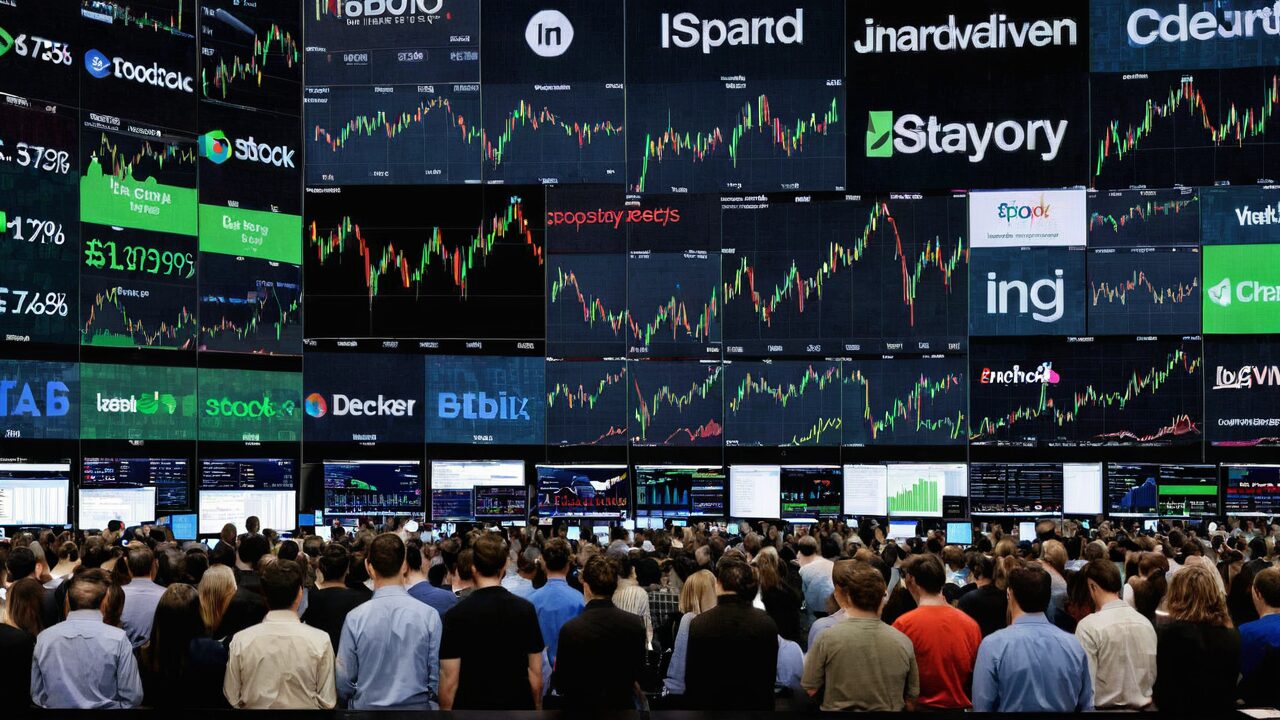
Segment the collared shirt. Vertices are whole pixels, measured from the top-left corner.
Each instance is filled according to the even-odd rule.
[[[122,587],[125,597],[125,601],[121,619],[121,625],[128,635],[134,648],[139,648],[149,641],[156,609],[165,589],[148,578],[136,577]]]
[[[814,647],[817,639],[823,632],[833,626],[846,617],[844,610],[840,609],[834,613],[825,617],[819,618],[813,623],[808,634],[807,643],[807,647],[811,649]]]
[[[406,588],[409,595],[435,609],[440,616],[444,615],[448,610],[458,603],[458,597],[448,590],[434,586],[428,581],[421,581]]]
[[[678,611],[679,593],[675,590],[657,583],[646,588],[649,599],[651,626],[659,628],[664,628]]]
[[[534,592],[528,599],[536,609],[539,624],[549,660],[554,664],[560,630],[567,621],[577,616],[583,610],[585,603],[582,593],[574,589],[562,578],[548,578],[546,584]]]
[[[502,579],[501,585],[513,594],[524,599],[529,599],[529,597],[534,591],[532,581],[521,576],[517,573],[511,573]]]
[[[302,624],[294,611],[286,609],[269,611],[261,623],[237,633],[232,639],[224,682],[224,695],[234,708],[259,709],[332,709],[336,704],[336,695],[333,648],[327,632]]]
[[[1019,616],[1010,626],[987,637],[979,648],[973,680],[973,708],[975,712],[1037,712],[1060,713],[1093,710],[1093,692],[1086,655],[1078,640],[1050,623],[1043,612]]]
[[[807,614],[812,618],[818,613],[827,613],[827,601],[834,591],[832,576],[834,563],[826,558],[821,556],[799,569]]]
[[[143,699],[143,690],[131,642],[124,630],[104,624],[100,610],[76,610],[69,613],[65,621],[46,629],[38,636],[31,668],[31,690],[33,702],[41,707],[61,709],[128,709],[137,706]]]
[[[796,642],[785,639],[779,636],[775,685],[789,689],[799,697],[803,697],[802,679],[804,668],[804,652]]]
[[[612,597],[612,601],[617,608],[638,616],[643,620],[646,631],[646,650],[652,646],[652,637],[653,631],[650,613],[648,593],[633,580],[620,579],[616,590]]]
[[[442,628],[440,617],[435,609],[410,596],[403,586],[387,586],[375,590],[372,599],[351,611],[346,618],[337,657],[337,691],[352,710],[382,709],[429,710],[439,686],[439,651]]]
[[[1108,603],[1078,623],[1076,634],[1087,656],[1094,689],[1094,705],[1098,710],[1121,709],[1140,710],[1152,705],[1152,693],[1157,671],[1157,637],[1151,622],[1123,601],[1118,599]]]
[[[1246,677],[1250,676],[1269,652],[1280,647],[1280,614],[1264,615],[1258,620],[1241,624],[1239,629],[1241,650],[1241,674]]]

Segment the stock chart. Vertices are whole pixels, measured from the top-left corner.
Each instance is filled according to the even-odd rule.
[[[482,32],[484,178],[486,182],[521,183],[570,183],[623,182],[625,174],[623,53],[619,52],[624,19],[623,4],[574,0],[558,2],[551,9],[531,0],[511,0],[485,8]]]
[[[648,355],[656,357],[694,356],[706,353],[709,345],[719,346],[721,336],[719,287],[720,283],[720,260],[718,252],[688,251],[681,253],[653,253],[638,250],[627,257],[627,308],[628,352],[633,355]]]
[[[1203,433],[1202,357],[1199,337],[1187,339],[1155,340],[1108,339],[1080,342],[1050,340],[1019,344],[993,340],[971,346],[970,439],[974,445],[1038,446],[1167,445],[1199,443]]]
[[[641,360],[628,363],[630,428],[631,444],[643,446],[715,446],[723,444],[723,366],[719,363],[656,361]]]
[[[628,55],[626,104],[628,189],[637,192],[692,192],[844,189],[845,179],[845,116],[842,4],[828,0],[809,0],[785,6],[758,0],[702,10],[721,17],[700,18],[675,1],[627,4],[626,28]],[[741,17],[753,18],[754,29],[732,43],[716,37],[705,23],[751,23]]]
[[[627,441],[627,401],[630,385],[625,361],[550,361],[546,363],[547,445],[625,445]]]
[[[725,341],[731,352],[757,354],[784,352],[820,354],[834,350],[881,350],[895,346],[909,349],[963,347],[966,333],[969,246],[965,238],[966,204],[963,196],[826,203],[774,204],[762,209],[725,209],[723,235],[723,293]]]
[[[1158,190],[1122,190],[1088,193],[1087,204],[1089,219],[1087,245],[1092,248],[1146,248],[1199,245],[1201,232],[1201,194],[1195,187]]]
[[[326,513],[338,515],[404,514],[420,512],[424,508],[421,466],[416,462],[352,462],[348,463],[326,462],[324,466],[324,504]]]
[[[1204,345],[1206,378],[1205,385],[1206,438],[1214,445],[1226,447],[1280,446],[1280,345],[1275,340],[1244,336],[1207,335]]]
[[[83,50],[75,30],[79,22],[73,2],[51,3],[40,0],[13,0],[0,5],[0,92],[73,106],[77,104],[79,97],[78,83]]]
[[[1158,483],[1160,472],[1160,466],[1156,464],[1110,463],[1107,466],[1105,488],[1108,514],[1119,516],[1140,517],[1155,517],[1158,511]]]
[[[1132,186],[1163,187],[1178,185],[1246,184],[1280,179],[1280,158],[1271,115],[1280,103],[1280,71],[1273,67],[1211,71],[1092,75],[1089,100],[1092,105],[1090,187],[1121,188]]]
[[[307,84],[304,105],[308,184],[455,184],[481,181],[483,146],[480,98],[480,17],[478,0],[449,0],[428,8],[425,3],[406,3],[395,23],[383,16],[343,14],[347,4],[338,0],[306,0]]]
[[[205,100],[298,116],[302,85],[302,47],[300,3],[247,3],[240,0],[207,0],[200,5],[199,27],[202,52],[200,58],[200,98]]]
[[[199,274],[199,349],[203,351],[234,352],[273,355],[300,355],[302,351],[302,280],[299,266],[274,261],[210,253],[201,255]]]
[[[549,354],[570,357],[588,356],[623,357],[626,353],[628,339],[632,333],[627,302],[627,259],[625,254],[549,253],[547,265],[547,341]]]
[[[82,227],[84,247],[84,260],[80,278],[80,308],[81,344],[194,350],[197,338],[196,239],[190,236],[114,228],[86,223]]]
[[[89,223],[187,235],[197,234],[197,147],[192,137],[173,134],[158,128],[89,113],[81,129],[80,220]]]
[[[1197,246],[1178,248],[1093,249],[1089,251],[1087,264],[1088,284],[1088,330],[1091,335],[1178,335],[1199,333],[1201,326],[1201,255]]]
[[[800,361],[739,362],[725,364],[725,445],[735,446],[839,445],[841,437],[841,364],[835,361],[809,363]]]
[[[842,441],[845,446],[877,445],[963,445],[968,427],[967,408],[967,371],[964,357],[898,357],[869,360],[845,361],[841,389]]]
[[[542,188],[459,188],[442,191],[424,212],[418,191],[410,187],[350,187],[332,191],[317,188],[310,193],[304,230],[307,337],[527,338],[544,336],[544,261]]]

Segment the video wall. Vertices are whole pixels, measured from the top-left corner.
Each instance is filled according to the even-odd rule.
[[[750,517],[805,519],[850,514],[959,518],[1002,513],[1220,514],[1270,510],[1267,491],[1229,495],[1230,480],[1280,463],[1280,232],[1280,159],[1271,115],[1280,102],[1280,27],[1263,4],[1224,7],[1130,0],[911,3],[522,0],[9,0],[0,12],[0,463],[24,468],[0,479],[0,520],[48,516],[47,507],[14,512],[13,489],[56,475],[39,503],[66,503],[65,524],[94,523],[113,515],[196,515],[203,533],[256,509],[292,526],[295,513],[404,513],[439,519]]]

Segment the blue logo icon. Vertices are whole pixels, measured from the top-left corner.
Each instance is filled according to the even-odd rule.
[[[85,68],[94,78],[101,79],[111,74],[111,61],[106,56],[96,49],[90,49],[85,54]]]

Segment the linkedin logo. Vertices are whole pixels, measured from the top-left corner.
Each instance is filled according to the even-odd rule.
[[[550,58],[562,55],[568,50],[574,37],[574,26],[563,13],[557,10],[541,10],[533,15],[525,29],[525,40],[534,53],[542,57]]]

